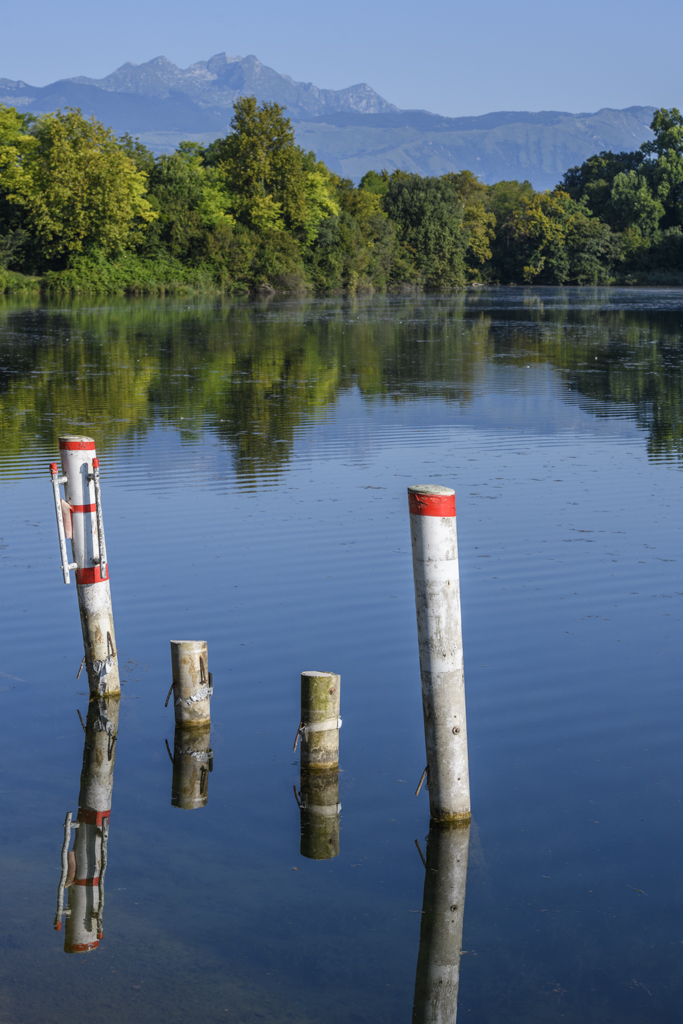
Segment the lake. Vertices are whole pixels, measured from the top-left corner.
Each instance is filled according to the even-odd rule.
[[[480,288],[454,295],[264,302],[158,299],[0,305],[2,644],[0,663],[1,936],[0,1019],[8,1024],[238,1022],[398,1024],[412,1021],[429,831],[428,793],[415,794],[425,761],[406,487],[417,482],[453,486],[457,501],[472,805],[458,1004],[460,1022],[655,1024],[678,1021],[683,990],[681,601],[683,581],[683,290]],[[63,433],[88,434],[97,441],[122,687],[108,844],[102,940],[87,954],[65,953],[65,931],[54,931],[65,815],[77,811],[88,702],[75,584],[63,585],[48,465]],[[300,672],[312,668],[341,674],[341,718],[336,842],[322,859],[302,855],[302,781],[293,743],[299,720]],[[170,639],[206,639],[214,685],[207,805],[190,811],[172,805],[174,713],[163,705],[171,682]]]

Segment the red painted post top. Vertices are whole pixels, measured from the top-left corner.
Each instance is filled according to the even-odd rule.
[[[442,517],[455,517],[456,513],[455,498],[455,492],[450,488],[434,485],[416,485],[408,488],[409,510],[412,515]]]
[[[96,447],[93,439],[76,437],[72,438],[65,437],[59,439],[60,450],[95,450]]]
[[[50,470],[53,475],[57,474],[58,470],[57,463],[52,462],[54,463],[50,463]]]
[[[94,457],[92,462],[93,468],[99,468],[99,459],[96,457]]]

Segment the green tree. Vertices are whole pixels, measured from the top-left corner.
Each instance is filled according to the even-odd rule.
[[[443,180],[447,181],[454,189],[464,206],[463,226],[467,232],[468,238],[466,259],[473,276],[478,276],[480,266],[490,260],[492,255],[491,243],[495,237],[496,216],[490,208],[488,189],[473,172],[466,170],[455,173],[450,173],[443,176]]]
[[[154,219],[155,214],[146,198],[146,175],[137,170],[134,163],[117,143],[111,131],[93,118],[86,120],[76,108],[39,117],[32,129],[35,141],[22,158],[20,169],[8,197],[10,201],[24,207],[28,229],[37,237],[43,255],[48,261],[94,251],[117,254],[133,241],[141,226]]]
[[[613,227],[612,218],[615,212],[612,202],[612,189],[616,177],[621,174],[627,174],[631,171],[638,172],[643,162],[644,154],[640,151],[615,153],[604,151],[590,157],[579,166],[573,167],[566,171],[557,189],[566,193],[575,201],[585,200],[592,213],[608,223]]]
[[[531,183],[527,181],[508,180],[487,187],[487,206],[496,218],[495,236],[491,244],[491,257],[484,268],[484,276],[488,281],[509,283],[521,280],[518,237],[516,215],[535,194]]]
[[[645,175],[633,169],[626,172],[620,172],[615,176],[610,193],[610,203],[607,212],[609,222],[616,231],[624,231],[633,227],[646,239],[654,235],[664,214],[664,207],[660,200],[653,195]]]
[[[25,226],[26,217],[24,209],[10,198],[22,179],[23,165],[32,148],[37,144],[31,132],[31,128],[36,118],[30,114],[21,114],[14,108],[0,105],[0,269],[9,266],[17,257],[25,247],[29,239],[29,234]]]
[[[621,258],[621,248],[615,241],[608,226],[592,216],[584,204],[573,200],[567,193],[558,190],[523,196],[519,205],[512,214],[508,227],[507,280],[530,283],[555,284],[593,284],[610,282],[611,265]]]
[[[405,253],[416,269],[422,282],[429,288],[445,288],[463,285],[466,281],[465,254],[469,237],[463,225],[464,206],[451,182],[438,178],[423,178],[415,174],[395,173],[390,176],[389,188],[383,200],[384,211],[397,223],[401,243]]]
[[[319,224],[329,216],[339,214],[339,208],[334,196],[332,177],[326,166],[296,145],[294,131],[281,105],[265,102],[260,107],[253,95],[236,99],[231,125],[232,133],[214,144],[207,156],[210,163],[217,165],[223,175],[227,191],[234,197],[233,212],[238,221],[257,231],[291,231],[302,244],[309,245],[315,239]]]
[[[133,137],[129,133],[125,133],[117,138],[117,142],[126,155],[132,160],[138,170],[148,175],[153,171],[155,162],[154,153],[150,149],[140,142],[138,137]]]

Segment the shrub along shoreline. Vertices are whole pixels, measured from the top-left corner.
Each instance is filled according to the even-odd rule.
[[[230,134],[207,147],[185,142],[173,154],[156,157],[129,134],[117,138],[105,126],[73,109],[37,117],[0,104],[0,294],[54,296],[201,294],[361,294],[445,290],[485,284],[604,285],[683,285],[683,118],[677,109],[656,111],[652,124],[654,138],[632,153],[600,153],[567,172],[555,190],[537,193],[529,182],[505,181],[486,186],[468,170],[430,178],[404,172],[369,171],[358,185],[335,174],[295,143],[293,128],[282,107],[243,96],[236,101]]]

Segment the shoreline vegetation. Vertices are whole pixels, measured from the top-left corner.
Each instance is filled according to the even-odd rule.
[[[185,141],[174,153],[157,157],[130,134],[117,138],[104,125],[72,108],[37,117],[0,104],[0,296],[162,295],[166,294],[329,295],[442,291],[480,285],[683,285],[683,118],[676,108],[656,110],[651,126],[655,137],[632,153],[601,152],[567,171],[554,191],[537,192],[528,181],[503,181],[486,186],[469,170],[428,178],[402,171],[370,171],[356,184],[331,172],[315,155],[298,147],[285,108],[247,96],[236,100],[230,133],[207,147]]]

